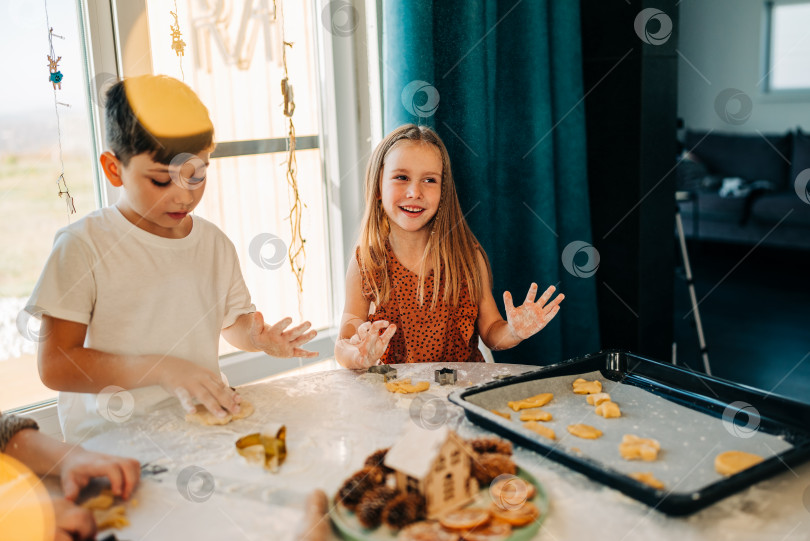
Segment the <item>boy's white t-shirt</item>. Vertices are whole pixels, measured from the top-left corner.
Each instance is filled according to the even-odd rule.
[[[162,238],[143,230],[128,221],[115,206],[100,209],[57,232],[52,251],[28,304],[28,311],[88,325],[84,347],[121,355],[162,354],[188,360],[219,374],[218,347],[221,330],[233,324],[240,315],[254,311],[233,244],[215,225],[199,217],[193,217],[192,231],[183,239]],[[60,392],[58,400],[59,419],[66,442],[78,441],[104,429],[107,423],[144,413],[171,396],[158,385],[126,390],[134,399],[133,405],[125,393],[108,403],[97,394]]]

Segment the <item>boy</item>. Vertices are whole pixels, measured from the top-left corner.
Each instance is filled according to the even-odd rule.
[[[251,303],[233,244],[216,226],[191,214],[205,192],[206,170],[213,145],[213,127],[206,108],[188,86],[167,76],[143,76],[120,81],[107,91],[106,120],[108,149],[99,159],[109,183],[124,188],[116,204],[94,212],[56,233],[53,249],[27,306],[42,314],[41,342],[38,353],[40,375],[45,386],[61,391],[58,401],[59,418],[66,441],[76,441],[105,427],[96,394],[110,386],[127,389],[134,398],[134,414],[142,413],[171,396],[176,396],[187,411],[192,411],[195,399],[216,415],[239,412],[240,396],[221,381],[218,364],[218,341],[220,333],[234,346],[247,351],[263,351],[275,357],[309,357],[318,355],[300,348],[315,336],[308,321],[287,331],[291,317],[269,326]]]

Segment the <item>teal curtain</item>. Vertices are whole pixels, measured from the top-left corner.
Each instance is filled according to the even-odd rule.
[[[577,253],[573,273],[566,270],[562,260],[564,248],[572,242],[591,243],[587,172],[579,7],[578,1],[542,0],[383,0],[383,56],[384,120],[386,132],[408,122],[431,125],[438,132],[448,147],[462,207],[471,227],[488,254],[494,273],[494,294],[503,314],[502,291],[510,290],[517,305],[521,303],[532,281],[543,287],[553,284],[567,296],[557,317],[546,329],[514,349],[496,353],[496,361],[529,364],[548,364],[599,350],[595,274],[589,277],[575,277],[576,268],[594,264],[585,253]]]

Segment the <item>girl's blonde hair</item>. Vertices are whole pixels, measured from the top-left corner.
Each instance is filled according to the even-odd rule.
[[[478,305],[483,294],[484,284],[477,261],[477,254],[481,253],[486,264],[489,283],[493,283],[489,260],[468,225],[461,210],[454,184],[447,149],[437,134],[429,127],[410,124],[399,127],[386,136],[374,151],[367,167],[365,180],[366,206],[358,245],[361,272],[373,289],[377,306],[388,301],[392,289],[391,278],[388,274],[385,243],[390,231],[389,223],[381,202],[381,178],[386,158],[392,149],[402,142],[417,142],[434,146],[440,152],[442,163],[441,194],[437,213],[430,222],[432,230],[421,261],[419,273],[419,304],[424,304],[424,285],[427,267],[434,269],[434,285],[432,295],[431,310],[438,302],[440,282],[444,281],[443,302],[457,306],[464,281],[472,299]],[[374,276],[380,277],[379,284]]]

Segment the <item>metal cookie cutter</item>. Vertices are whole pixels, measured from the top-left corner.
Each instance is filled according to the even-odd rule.
[[[440,385],[455,384],[457,380],[457,370],[448,368],[443,368],[434,371],[434,378]]]
[[[250,434],[241,438],[236,441],[236,448],[240,455],[244,456],[250,462],[257,462],[262,463],[264,467],[272,472],[276,472],[284,461],[287,453],[286,446],[286,429],[284,425],[272,425],[267,427],[260,433],[256,433]]]
[[[376,365],[368,368],[367,372],[382,375],[385,382],[397,379],[397,369],[392,367],[388,365]]]

